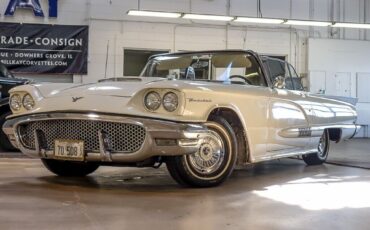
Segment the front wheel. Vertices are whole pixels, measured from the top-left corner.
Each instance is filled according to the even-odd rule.
[[[326,160],[328,156],[330,143],[329,134],[328,130],[325,130],[322,136],[321,136],[317,150],[317,152],[315,153],[304,155],[302,157],[304,161],[307,165],[318,165],[323,164]]]
[[[98,169],[99,165],[94,163],[76,162],[66,161],[62,161],[50,159],[41,159],[45,167],[50,171],[55,174],[59,176],[70,177],[83,177],[91,173],[92,173]]]
[[[223,118],[219,117],[214,119],[206,124],[210,133],[200,139],[200,145],[198,151],[192,154],[181,156],[169,157],[166,162],[167,168],[170,174],[178,183],[186,186],[199,187],[210,187],[219,185],[227,179],[232,172],[234,168],[237,156],[237,145],[235,133],[229,123]]]

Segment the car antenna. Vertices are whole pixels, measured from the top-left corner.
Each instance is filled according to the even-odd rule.
[[[107,47],[106,58],[105,69],[105,73],[104,78],[108,77],[107,76],[107,71],[108,59],[109,55],[108,57],[109,53],[109,42],[110,42],[108,39]]]

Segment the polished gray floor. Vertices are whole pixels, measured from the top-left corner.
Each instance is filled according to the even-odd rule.
[[[220,187],[207,189],[185,189],[176,185],[169,176],[164,168],[158,169],[135,169],[103,167],[86,179],[67,179],[54,176],[44,169],[38,160],[22,158],[0,158],[0,229],[188,229],[308,229],[370,229],[370,170],[330,165],[307,167],[302,161],[294,159],[284,159],[258,164],[251,168],[236,171],[228,181]],[[330,160],[343,163],[350,162],[353,166],[370,166],[370,140],[355,140],[332,146]]]

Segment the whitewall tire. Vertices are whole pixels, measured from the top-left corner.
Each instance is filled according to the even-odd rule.
[[[180,184],[195,187],[206,187],[217,186],[226,180],[233,171],[237,157],[237,145],[235,133],[229,123],[223,117],[218,117],[213,119],[205,125],[209,128],[209,133],[207,136],[200,139],[200,146],[197,152],[192,154],[181,156],[169,157],[166,162],[167,168],[172,177]]]

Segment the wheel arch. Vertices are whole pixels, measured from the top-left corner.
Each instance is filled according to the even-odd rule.
[[[340,128],[331,128],[327,129],[329,133],[329,139],[332,141],[338,142],[337,143],[341,141],[342,133],[342,129]]]
[[[250,152],[248,136],[247,131],[245,127],[245,123],[238,112],[233,108],[229,107],[216,107],[218,108],[213,108],[209,113],[206,120],[210,120],[213,116],[220,116],[224,118],[230,124],[234,131],[237,138],[238,146],[237,165],[244,165],[250,162],[250,157],[251,153]]]

